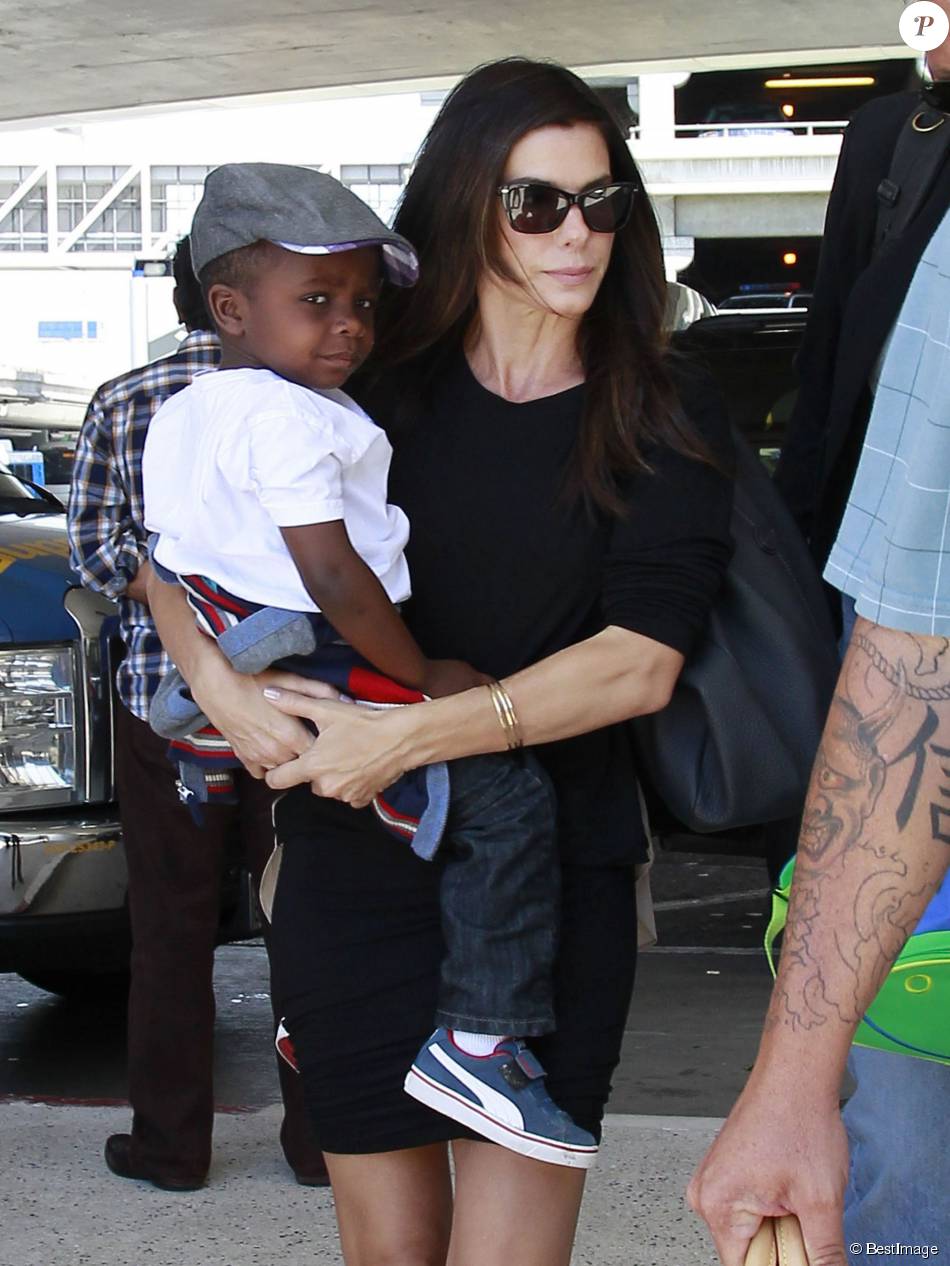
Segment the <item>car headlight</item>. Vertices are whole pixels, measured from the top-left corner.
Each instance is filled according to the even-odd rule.
[[[69,800],[75,788],[76,768],[75,713],[73,683],[73,659],[69,645],[35,648],[0,649],[0,807],[14,809],[59,804]]]

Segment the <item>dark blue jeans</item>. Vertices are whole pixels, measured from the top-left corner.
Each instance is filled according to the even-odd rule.
[[[447,950],[442,966],[436,1023],[443,1026],[473,1032],[532,1036],[554,1031],[552,975],[558,933],[559,869],[556,847],[554,792],[546,775],[533,755],[520,753],[471,757],[450,762],[451,797],[448,824],[438,855],[444,865],[440,896],[443,932]]]

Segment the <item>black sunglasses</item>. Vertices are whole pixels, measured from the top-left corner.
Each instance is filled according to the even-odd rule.
[[[511,226],[517,233],[542,234],[553,232],[563,224],[572,206],[577,205],[588,228],[593,232],[606,233],[616,232],[627,223],[638,186],[635,182],[616,182],[574,194],[541,182],[523,181],[500,186],[497,190]]]

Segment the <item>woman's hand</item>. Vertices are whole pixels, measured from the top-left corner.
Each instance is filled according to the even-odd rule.
[[[255,677],[240,674],[233,669],[212,638],[199,631],[180,585],[163,582],[149,565],[145,576],[149,606],[163,644],[189,685],[199,707],[230,744],[243,765],[254,777],[263,778],[266,771],[293,759],[311,746],[315,737],[300,720],[269,705],[262,695],[262,685],[273,684],[313,697],[336,698],[339,693],[328,685],[272,669]]]
[[[263,778],[268,770],[292,760],[314,744],[314,734],[294,716],[287,715],[267,702],[262,693],[262,686],[291,687],[303,696],[326,699],[338,699],[338,692],[329,685],[272,669],[255,676],[241,675],[222,663],[210,662],[192,685],[192,693],[204,713],[230,744],[246,769],[256,778]]]
[[[283,789],[308,782],[315,794],[343,801],[355,808],[362,808],[406,771],[403,738],[409,714],[425,704],[381,712],[349,703],[335,702],[304,695],[301,691],[269,686],[262,693],[287,718],[305,718],[316,726],[319,736],[303,751],[267,774],[268,785],[275,789]]]

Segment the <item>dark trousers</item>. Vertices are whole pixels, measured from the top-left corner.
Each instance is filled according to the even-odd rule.
[[[205,826],[198,827],[177,797],[174,768],[166,757],[167,743],[119,703],[116,708],[116,777],[129,879],[129,900],[133,942],[128,1020],[129,1095],[133,1111],[132,1160],[172,1176],[201,1180],[210,1165],[214,1106],[212,1073],[215,1006],[212,985],[213,959],[223,867],[236,838],[257,886],[273,844],[271,813],[272,792],[241,770],[238,777],[239,804],[207,808]],[[311,1138],[298,1077],[278,1058],[278,1067],[285,1112],[280,1138],[288,1163],[298,1172],[315,1173],[322,1160]]]
[[[479,756],[454,761],[449,765],[451,796],[447,826],[438,855],[444,864],[440,900],[446,954],[442,965],[436,1022],[448,1028],[484,1033],[537,1036],[554,1030],[553,969],[558,937],[559,875],[554,794],[546,774],[532,755]]]

